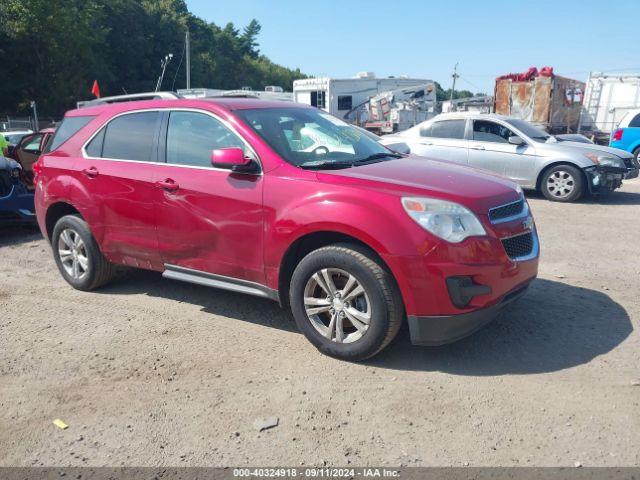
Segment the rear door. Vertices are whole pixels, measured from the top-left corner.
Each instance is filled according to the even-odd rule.
[[[91,138],[84,148],[84,157],[78,165],[76,174],[88,193],[95,199],[94,203],[99,209],[97,230],[102,231],[101,247],[113,261],[143,268],[162,269],[156,236],[157,206],[161,192],[153,183],[161,167],[157,161],[157,147],[160,125],[161,113],[157,111],[136,111],[120,115],[112,119]]]
[[[162,186],[157,207],[157,231],[162,260],[165,264],[263,284],[264,278],[262,232],[263,226],[263,214],[262,199],[263,175],[233,173],[229,170],[213,168],[211,164],[211,154],[214,149],[238,147],[257,158],[247,143],[223,120],[208,112],[175,110],[170,112],[163,122],[161,156],[166,163],[155,179]]]
[[[466,119],[452,119],[450,120],[442,120],[436,121],[420,129],[420,137],[412,142],[411,149],[412,153],[440,160],[445,160],[463,164],[468,164],[468,142],[465,138]]]
[[[522,184],[529,184],[535,165],[535,148],[526,143],[522,145],[513,145],[508,142],[509,136],[518,136],[513,131],[503,124],[489,120],[472,119],[471,137],[469,143],[469,166],[490,171],[504,176]]]
[[[27,136],[23,138],[17,147],[15,153],[16,156],[23,168],[26,177],[29,182],[32,182],[33,178],[33,165],[38,159],[42,152],[41,147],[44,136],[44,133],[35,133]]]

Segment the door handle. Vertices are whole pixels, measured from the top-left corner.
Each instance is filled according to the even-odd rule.
[[[475,145],[471,147],[472,149],[479,150],[485,150],[485,147],[481,145]]]
[[[173,179],[168,178],[164,180],[156,182],[156,186],[165,190],[171,192],[178,190],[179,186]]]
[[[423,141],[419,142],[423,145],[429,146],[433,145],[433,142]]]
[[[97,168],[93,166],[92,167],[86,168],[81,171],[89,178],[94,178],[98,176],[99,172]]]

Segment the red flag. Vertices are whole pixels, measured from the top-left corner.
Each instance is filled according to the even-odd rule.
[[[96,98],[100,98],[101,97],[99,85],[97,80],[94,80],[93,86],[92,87],[91,92]]]

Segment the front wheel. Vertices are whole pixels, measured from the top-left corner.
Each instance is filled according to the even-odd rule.
[[[544,174],[541,184],[541,189],[544,196],[549,200],[561,202],[572,202],[578,200],[582,195],[584,191],[584,178],[582,172],[573,166],[567,165],[558,165],[550,169]]]
[[[371,252],[354,245],[346,244],[336,244],[313,251],[303,258],[293,273],[290,288],[290,304],[297,325],[310,342],[323,353],[336,358],[355,361],[371,357],[388,345],[398,332],[404,315],[402,303],[398,288],[392,276],[380,263]]]

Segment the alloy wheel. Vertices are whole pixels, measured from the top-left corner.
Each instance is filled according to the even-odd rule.
[[[80,280],[88,273],[89,267],[89,263],[88,256],[85,244],[78,232],[71,228],[66,228],[61,233],[58,239],[58,254],[62,265],[67,274],[75,280]]]
[[[572,194],[572,193],[576,187],[574,177],[568,172],[564,170],[557,170],[550,175],[547,180],[547,189],[552,195],[558,198],[565,198]]]
[[[353,275],[343,270],[334,268],[325,268],[314,273],[307,282],[304,292],[304,305],[307,316],[314,328],[327,339],[337,343],[352,343],[361,338],[368,330],[371,319],[371,304],[367,293],[359,280]]]

